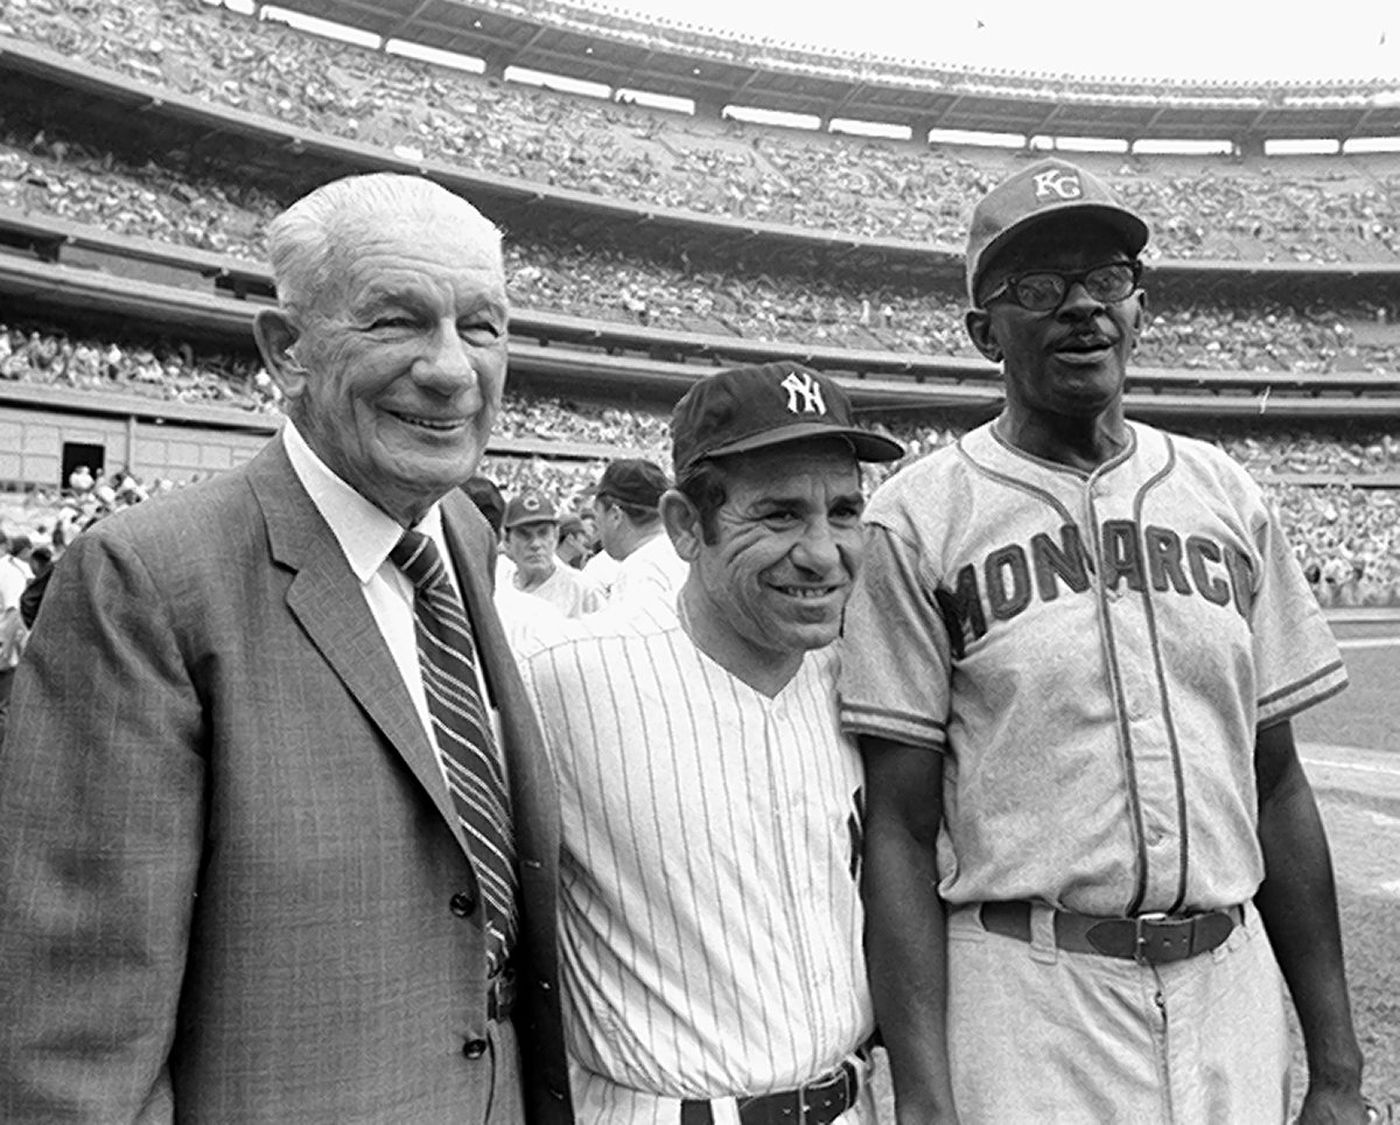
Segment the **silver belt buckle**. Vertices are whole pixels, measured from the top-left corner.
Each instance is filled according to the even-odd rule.
[[[1144,925],[1148,923],[1163,922],[1168,921],[1170,917],[1167,913],[1158,911],[1135,916],[1134,949],[1134,960],[1139,964],[1150,964],[1144,956],[1144,951],[1147,941],[1144,931]]]

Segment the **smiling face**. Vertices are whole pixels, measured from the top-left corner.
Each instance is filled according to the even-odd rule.
[[[499,249],[449,204],[345,224],[334,231],[338,242],[330,281],[307,312],[295,343],[296,364],[279,373],[292,418],[309,445],[334,473],[401,523],[415,523],[435,500],[471,476],[483,452],[500,404],[506,372],[507,303]]]
[[[698,513],[679,547],[692,565],[684,602],[698,644],[722,665],[750,682],[780,668],[795,669],[803,653],[835,641],[861,556],[861,482],[856,460],[844,441],[818,440],[726,457],[721,461],[727,496],[713,518],[709,536],[701,532]]]
[[[1105,303],[1091,297],[1081,282],[1072,284],[1059,308],[1044,313],[1025,310],[1004,294],[991,300],[987,309],[972,309],[967,318],[969,332],[984,356],[1004,363],[1008,412],[1042,420],[1098,418],[1121,404],[1129,357],[1142,324],[1144,297],[1139,289],[1121,301]],[[1000,253],[980,284],[980,294],[993,293],[1007,277],[1036,269],[1074,273],[1107,263],[1131,261],[1121,247],[1121,237],[1093,219],[1064,219],[1032,228]]]

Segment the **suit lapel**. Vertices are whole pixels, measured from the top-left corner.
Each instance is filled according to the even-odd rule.
[[[325,660],[432,799],[464,852],[469,850],[432,746],[403,680],[336,539],[300,483],[278,436],[249,465],[249,480],[265,517],[273,561],[296,572],[286,593],[287,607]]]

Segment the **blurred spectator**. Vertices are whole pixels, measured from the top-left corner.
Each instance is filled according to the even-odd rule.
[[[610,462],[599,480],[596,492],[599,536],[603,551],[616,562],[607,591],[609,605],[629,609],[657,597],[673,602],[689,575],[689,565],[677,555],[662,523],[658,503],[671,484],[665,472],[650,460],[621,458]]]
[[[0,531],[0,745],[2,745],[15,669],[20,660],[28,634],[28,628],[21,616],[20,602],[25,589],[33,576],[28,560],[31,548],[29,538],[22,534],[7,535]]]
[[[558,543],[556,553],[560,561],[576,570],[581,569],[589,556],[589,534],[582,519],[574,513],[565,513],[560,516],[558,528]]]
[[[32,629],[52,572],[54,560],[54,551],[49,547],[41,544],[34,547],[30,559],[33,575],[20,598],[20,616],[25,627]]]
[[[507,504],[503,524],[505,552],[516,566],[511,580],[516,590],[546,601],[565,618],[575,618],[602,608],[604,600],[601,592],[586,575],[560,563],[557,557],[559,519],[554,504],[538,491],[526,491],[512,498]]]

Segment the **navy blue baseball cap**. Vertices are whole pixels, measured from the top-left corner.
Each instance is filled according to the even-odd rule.
[[[701,380],[692,386],[674,408],[671,422],[673,467],[677,477],[696,462],[800,440],[832,436],[847,439],[859,461],[888,462],[902,457],[905,451],[898,441],[853,425],[851,403],[845,391],[829,377],[790,361],[727,370]]]
[[[512,498],[506,506],[503,524],[504,528],[509,529],[526,524],[543,522],[558,523],[557,511],[553,502],[542,494],[534,491],[527,491]]]

